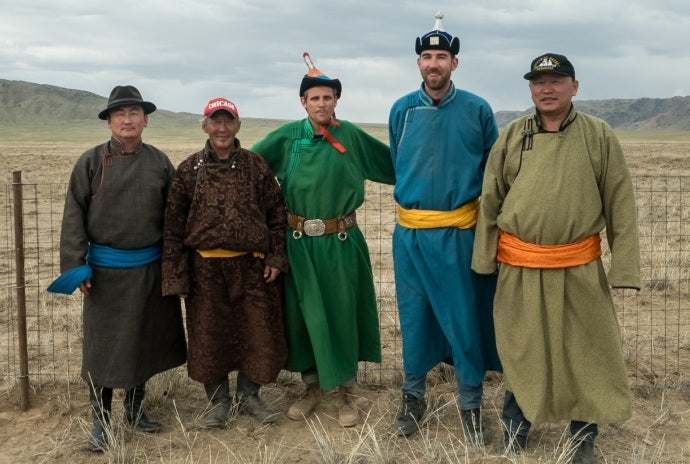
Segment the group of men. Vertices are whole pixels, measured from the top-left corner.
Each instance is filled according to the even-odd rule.
[[[125,422],[151,433],[162,427],[145,413],[142,404],[146,381],[157,373],[187,363],[189,377],[203,384],[209,403],[203,419],[205,427],[222,428],[232,406],[264,423],[274,423],[278,413],[259,397],[260,386],[275,381],[281,369],[301,373],[305,391],[285,412],[291,420],[305,420],[320,404],[323,390],[337,390],[338,421],[347,428],[358,423],[359,413],[353,392],[359,361],[382,361],[377,310],[369,253],[355,214],[364,201],[365,180],[393,184],[398,217],[393,236],[393,255],[404,362],[401,411],[392,429],[400,436],[413,436],[424,419],[426,374],[440,362],[454,365],[459,393],[460,419],[468,440],[483,445],[491,439],[481,409],[485,372],[502,371],[506,388],[499,453],[519,453],[525,448],[531,423],[571,420],[574,463],[592,463],[598,423],[623,421],[631,415],[631,399],[622,357],[620,333],[608,285],[639,289],[639,251],[632,184],[619,143],[607,123],[574,110],[572,100],[578,89],[574,68],[566,56],[550,53],[534,58],[526,75],[536,111],[511,123],[500,135],[490,105],[478,96],[456,87],[450,76],[458,68],[459,39],[444,31],[438,15],[432,31],[416,39],[417,64],[423,80],[421,87],[395,102],[389,116],[389,147],[346,120],[335,119],[335,108],[342,94],[342,83],[321,73],[305,52],[308,71],[301,81],[299,97],[308,117],[279,126],[247,151],[237,137],[241,124],[238,107],[226,98],[213,98],[204,107],[201,128],[209,136],[205,146],[173,168],[166,155],[141,139],[154,106],[132,86],[116,86],[99,117],[108,121],[112,140],[83,153],[70,177],[61,237],[61,276],[49,289],[62,293],[82,290],[84,329],[82,378],[89,384],[93,421],[88,447],[102,451],[107,445],[113,387],[125,389]],[[605,228],[612,257],[608,277],[603,271],[599,233]],[[228,374],[237,370],[236,391],[230,395]],[[181,299],[185,302],[187,338],[182,324]]]

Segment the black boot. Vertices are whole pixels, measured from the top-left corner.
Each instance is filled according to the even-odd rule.
[[[88,439],[87,446],[91,451],[105,451],[109,443],[108,436],[110,429],[109,421],[111,408],[113,389],[94,385],[90,385],[89,389],[90,393],[90,400],[93,423],[93,426]]]
[[[502,455],[513,455],[520,454],[525,449],[527,440],[527,435],[523,435],[505,431],[502,441],[497,444],[495,448],[495,453]]]
[[[157,432],[162,427],[161,424],[150,419],[142,408],[142,404],[145,392],[145,384],[142,384],[132,389],[126,389],[123,403],[124,407],[124,419],[125,423],[138,429],[144,432],[151,433]]]
[[[490,441],[491,435],[490,431],[484,424],[480,412],[480,408],[474,408],[476,409],[461,410],[461,421],[467,434],[468,442],[479,445],[484,445]]]
[[[275,422],[279,415],[270,407],[260,399],[259,394],[260,385],[254,382],[239,371],[237,378],[237,385],[235,398],[235,402],[238,406],[238,413],[245,415],[249,415],[253,417],[262,424],[270,424]]]
[[[229,393],[229,383],[227,378],[218,383],[214,383],[204,384],[205,391],[210,403],[209,409],[206,413],[204,427],[209,428],[224,428],[226,424],[227,416],[231,403],[231,399]]]
[[[408,393],[404,393],[403,396],[401,413],[400,414],[393,426],[394,431],[396,435],[408,437],[416,433],[419,429],[419,425],[426,408],[426,404],[423,399],[419,399]]]
[[[576,449],[571,461],[572,464],[594,464],[595,460],[594,453],[594,442],[591,440],[586,439],[575,442]]]

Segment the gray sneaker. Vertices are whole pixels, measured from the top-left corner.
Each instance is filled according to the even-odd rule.
[[[426,404],[423,399],[419,399],[412,395],[407,393],[403,393],[402,410],[400,414],[393,426],[396,435],[408,437],[419,431],[419,424],[426,409]]]
[[[249,415],[255,418],[259,422],[263,424],[270,424],[276,422],[278,417],[278,413],[268,406],[259,397],[257,393],[253,395],[243,395],[236,398],[238,413],[245,415]]]

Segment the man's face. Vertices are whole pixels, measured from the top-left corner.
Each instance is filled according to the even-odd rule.
[[[417,63],[427,91],[438,92],[446,89],[450,85],[451,73],[458,67],[458,61],[457,57],[452,57],[450,52],[442,50],[424,50],[418,58]]]
[[[572,99],[576,94],[579,86],[578,81],[568,76],[552,73],[544,73],[537,76],[530,80],[529,84],[532,100],[540,114],[547,116],[565,116],[570,109]]]
[[[140,140],[143,130],[147,126],[148,118],[141,106],[137,105],[126,105],[111,109],[108,118],[108,125],[114,138],[124,142],[132,142]]]
[[[328,124],[334,113],[335,108],[337,104],[337,99],[333,88],[326,86],[318,86],[310,88],[306,91],[304,96],[301,97],[301,102],[307,113],[309,119],[313,125],[321,126]]]
[[[226,151],[232,149],[234,145],[234,140],[236,135],[240,129],[240,121],[232,115],[226,111],[220,110],[208,117],[203,123],[202,128],[209,137],[210,144],[216,153]]]

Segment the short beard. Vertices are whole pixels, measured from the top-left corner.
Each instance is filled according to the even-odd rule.
[[[440,90],[447,86],[450,81],[450,77],[444,77],[439,80],[435,81],[432,86],[431,80],[424,76],[424,84],[427,89],[435,91]]]

